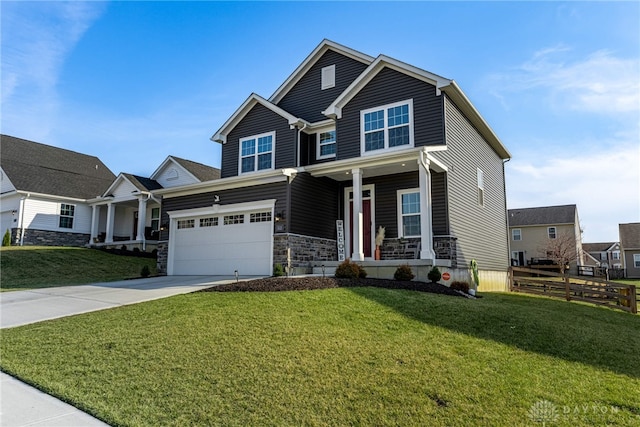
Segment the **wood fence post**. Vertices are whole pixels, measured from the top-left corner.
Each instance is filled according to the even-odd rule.
[[[630,285],[629,288],[630,307],[631,311],[633,314],[637,314],[636,286],[634,285]]]
[[[509,267],[508,274],[509,286],[509,290],[513,292],[514,282],[514,275],[513,268],[511,267]]]
[[[571,300],[570,291],[570,279],[567,275],[565,278],[565,296],[567,301],[569,301]]]

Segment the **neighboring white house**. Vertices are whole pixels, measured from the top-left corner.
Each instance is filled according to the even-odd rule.
[[[89,238],[91,223],[91,209],[87,200],[102,194],[116,176],[96,157],[6,135],[0,135],[0,229],[3,235],[8,229],[12,237],[12,244],[21,245],[84,246]]]
[[[144,251],[152,251],[157,245],[160,228],[161,199],[151,194],[155,190],[180,186],[218,179],[220,175],[219,169],[169,155],[149,178],[122,172],[100,196],[90,200],[91,216],[89,245],[98,247],[107,246],[125,246],[129,249],[137,248]]]

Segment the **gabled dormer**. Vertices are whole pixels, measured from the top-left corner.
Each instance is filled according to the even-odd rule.
[[[217,132],[212,136],[212,140],[223,144],[222,151],[222,169],[221,174],[222,178],[234,176],[265,173],[276,169],[294,167],[298,164],[298,156],[297,143],[300,130],[311,124],[293,115],[258,95],[253,92]]]
[[[312,123],[319,122],[327,118],[320,113],[361,74],[375,58],[334,42],[324,39],[307,57],[269,99],[269,101],[294,115]]]
[[[220,178],[220,170],[206,165],[169,155],[149,178],[156,181],[164,188],[168,188],[208,181]]]

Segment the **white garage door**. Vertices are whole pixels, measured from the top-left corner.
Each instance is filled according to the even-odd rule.
[[[271,210],[263,211],[227,212],[220,214],[204,215],[176,218],[172,228],[170,248],[173,252],[170,260],[173,264],[172,275],[233,275],[236,269],[239,275],[270,275],[272,271],[272,239],[273,227]]]

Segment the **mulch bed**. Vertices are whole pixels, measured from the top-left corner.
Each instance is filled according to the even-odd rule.
[[[292,278],[282,277],[273,277],[220,285],[202,290],[202,292],[267,292],[301,290],[308,290],[351,287],[377,287],[391,289],[399,289],[410,290],[455,296],[464,296],[459,292],[441,284],[416,281],[398,281],[394,280],[370,278],[360,279],[349,279],[329,277],[308,276],[310,277],[296,277]]]

